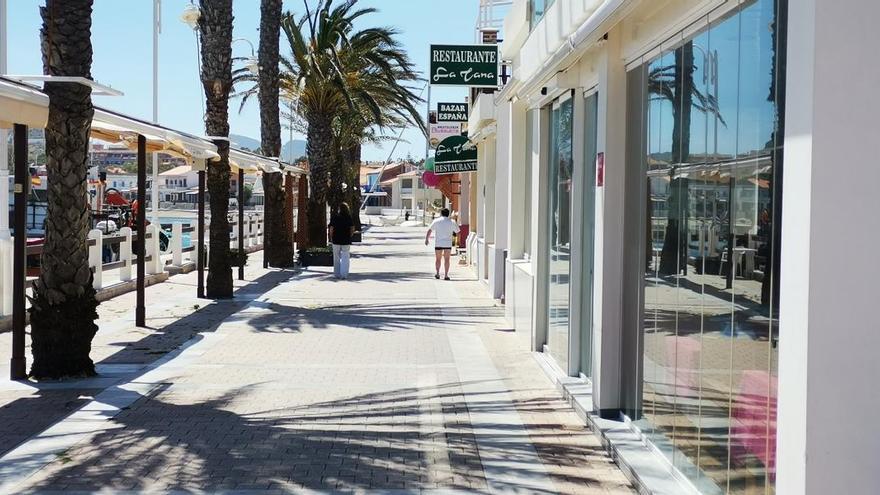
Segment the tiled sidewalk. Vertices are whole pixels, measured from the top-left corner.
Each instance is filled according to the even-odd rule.
[[[83,384],[43,385],[0,409],[0,425],[15,407],[28,401],[48,413],[49,420],[28,415],[20,438],[30,438],[0,459],[0,489],[12,493],[62,491],[278,491],[440,491],[536,493],[632,493],[624,477],[551,387],[535,360],[505,327],[501,311],[466,269],[455,267],[452,282],[433,280],[431,251],[420,244],[422,229],[376,228],[354,249],[353,272],[348,281],[335,281],[324,268],[296,274],[252,269],[234,301],[217,303],[186,314],[197,303],[184,283],[147,296],[154,301],[173,301],[165,311],[152,310],[170,323],[135,340],[136,331],[121,323],[117,335],[99,336],[95,353],[118,375]]]

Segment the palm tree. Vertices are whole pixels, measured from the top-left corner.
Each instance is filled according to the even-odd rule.
[[[688,42],[676,49],[674,53],[674,64],[655,68],[648,74],[648,89],[652,98],[666,99],[672,103],[673,121],[671,159],[673,166],[671,170],[667,225],[660,257],[659,272],[664,275],[674,275],[685,269],[687,262],[687,224],[689,207],[688,200],[689,179],[674,176],[676,168],[690,160],[690,140],[692,109],[713,115],[721,124],[727,126],[721,114],[716,95],[702,93],[694,83],[695,62],[693,42]]]
[[[45,239],[41,262],[42,272],[35,284],[31,311],[32,349],[34,359],[30,376],[40,379],[95,375],[94,364],[89,356],[92,340],[97,330],[97,303],[88,261],[87,236],[90,226],[87,184],[89,134],[94,111],[89,86],[68,83],[46,82],[44,90],[50,97],[49,116],[45,134],[49,188]],[[92,45],[90,40],[92,0],[46,0],[46,6],[39,8],[43,22],[41,37],[44,71],[49,76],[79,76],[91,79]]]
[[[397,33],[389,28],[369,28],[354,32],[353,24],[358,18],[377,11],[371,8],[355,9],[356,0],[347,0],[334,7],[332,0],[321,0],[314,11],[305,0],[306,13],[298,19],[288,13],[281,22],[291,49],[291,60],[281,60],[286,70],[281,77],[282,89],[290,99],[298,101],[297,110],[306,127],[311,190],[308,207],[309,237],[314,245],[322,245],[325,241],[326,212],[328,200],[333,204],[341,200],[340,182],[346,177],[345,173],[333,169],[340,166],[340,142],[334,129],[339,127],[340,119],[352,119],[365,129],[374,126],[384,128],[404,121],[418,126],[426,133],[425,125],[415,107],[421,100],[406,83],[418,79],[414,67],[394,37]]]
[[[201,77],[206,97],[206,110],[205,123],[207,135],[219,138],[215,140],[220,158],[208,166],[207,177],[211,217],[209,240],[210,251],[206,295],[211,298],[232,298],[233,286],[229,246],[228,200],[230,187],[228,102],[232,84],[232,0],[200,0],[201,14],[198,22],[201,39],[201,54],[202,60]]]
[[[282,0],[261,0],[261,23],[260,27],[258,92],[261,121],[261,152],[267,156],[281,156],[281,130],[279,110],[279,57],[280,23],[282,15]],[[284,222],[284,191],[282,185],[282,173],[263,173],[263,182],[265,198],[264,213],[268,232],[264,253],[271,267],[288,267],[293,261],[293,252],[291,243],[287,241],[289,237],[288,222]]]

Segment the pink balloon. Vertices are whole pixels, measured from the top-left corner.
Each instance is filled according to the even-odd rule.
[[[422,179],[426,186],[431,187],[436,187],[439,183],[441,178],[435,172],[427,171],[423,173]]]

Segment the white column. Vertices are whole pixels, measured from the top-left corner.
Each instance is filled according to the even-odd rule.
[[[786,116],[782,219],[780,300],[777,466],[777,494],[877,493],[880,482],[880,432],[871,425],[872,414],[880,408],[877,378],[880,374],[880,326],[877,319],[880,233],[878,227],[880,168],[877,164],[880,104],[880,66],[875,63],[880,34],[875,25],[880,15],[880,3],[873,1],[800,0],[789,3]]]
[[[496,140],[496,136],[493,135],[484,141],[481,151],[485,151],[485,159],[483,163],[485,167],[485,171],[483,187],[484,200],[483,215],[483,228],[480,229],[487,244],[494,243],[495,227],[495,187],[496,175],[495,171],[496,163],[495,158]]]
[[[623,294],[624,210],[625,204],[626,148],[626,73],[620,50],[620,29],[611,30],[598,61],[599,86],[597,151],[605,155],[605,174],[604,187],[597,187],[596,194],[594,272],[593,321],[593,394],[594,406],[598,411],[620,408],[621,388],[620,359],[622,335]]]
[[[540,352],[547,341],[548,319],[548,284],[549,276],[548,269],[549,235],[548,231],[549,185],[548,179],[549,169],[549,135],[550,111],[546,107],[540,110],[538,118],[533,119],[531,154],[532,182],[532,225],[531,254],[532,272],[534,276],[532,324],[532,350]]]
[[[496,110],[497,114],[496,127],[496,143],[494,157],[494,170],[493,223],[494,228],[493,241],[496,249],[501,250],[508,249],[508,220],[509,212],[508,207],[509,171],[509,165],[511,158],[511,102],[506,100],[497,103]]]
[[[152,237],[145,239],[145,241],[147,256],[151,256],[151,261],[145,262],[145,270],[146,274],[152,274],[161,273],[163,270],[163,264],[162,262],[158,235],[159,229],[156,224],[151,224],[146,227],[146,232]]]
[[[182,231],[183,225],[179,223],[174,223],[172,227],[171,249],[172,253],[172,265],[176,267],[182,266],[183,244],[182,240],[183,236],[183,232]]]
[[[90,245],[88,249],[89,255],[89,264],[93,271],[93,285],[94,289],[99,290],[103,287],[102,252],[102,239],[103,235],[101,230],[94,229],[88,232],[88,240],[94,240],[95,245]]]
[[[532,187],[527,172],[530,168],[526,161],[526,141],[527,107],[521,100],[511,102],[510,121],[510,156],[507,162],[507,172],[508,176],[506,197],[507,201],[507,246],[510,259],[521,259],[523,255],[524,220],[526,209],[533,207],[524,203],[526,187]]]
[[[120,269],[120,280],[124,281],[128,281],[132,279],[132,230],[128,227],[124,227],[119,230],[119,235],[126,237],[119,245],[119,260],[124,262],[124,264]]]

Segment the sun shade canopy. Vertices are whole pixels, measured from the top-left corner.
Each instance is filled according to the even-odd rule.
[[[307,171],[300,167],[282,163],[276,159],[265,157],[261,155],[246,151],[233,148],[230,148],[230,153],[229,157],[230,167],[234,172],[241,168],[245,173],[266,172],[291,172],[298,175],[307,174]]]
[[[136,119],[119,113],[96,107],[91,130],[92,138],[115,143],[122,143],[130,149],[137,149],[138,135],[146,137],[146,152],[163,152],[186,159],[190,164],[195,159],[213,159],[219,157],[215,145],[205,140]]]
[[[49,97],[39,90],[20,83],[0,78],[0,128],[11,128],[13,124],[22,124],[34,128],[43,128],[47,124]]]

